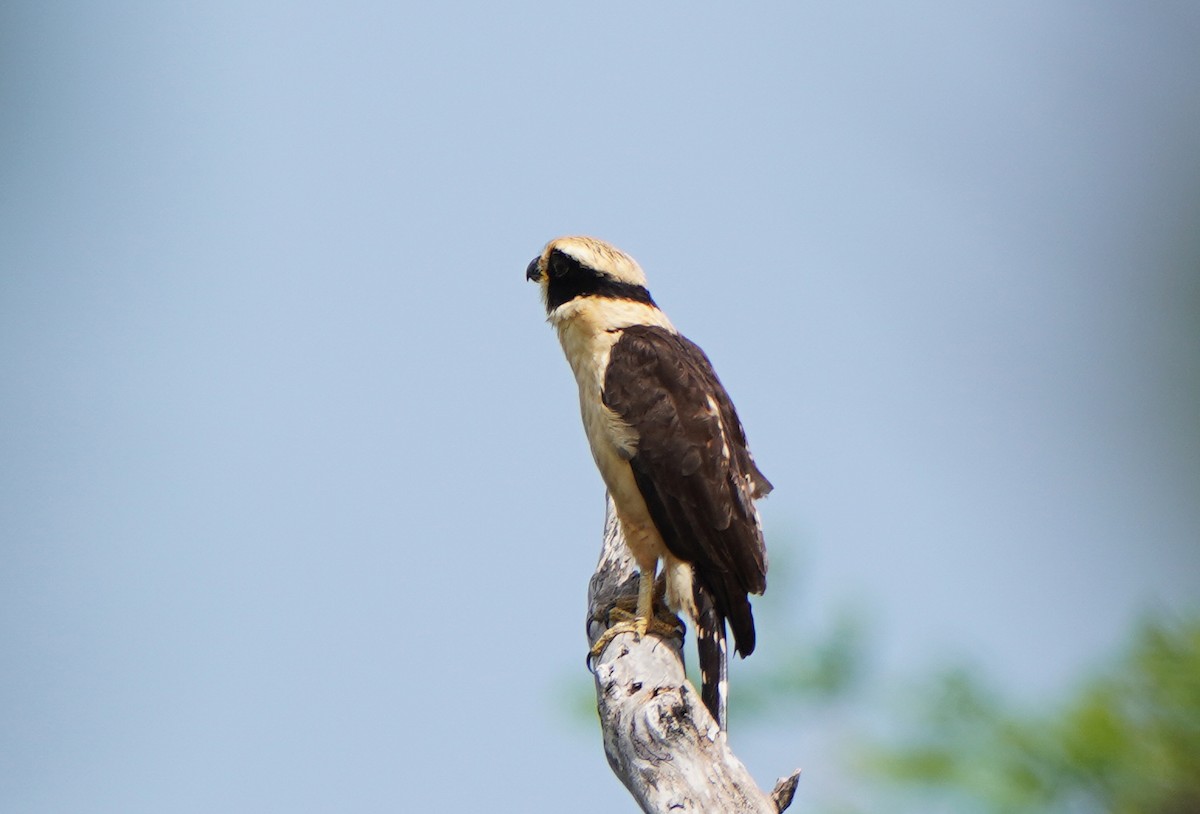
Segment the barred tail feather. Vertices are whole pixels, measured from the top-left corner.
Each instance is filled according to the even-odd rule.
[[[712,594],[697,583],[693,589],[697,615],[695,620],[699,667],[701,675],[701,697],[722,732],[727,730],[728,660],[725,621],[718,612]]]

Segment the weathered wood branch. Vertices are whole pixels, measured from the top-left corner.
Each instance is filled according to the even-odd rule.
[[[727,740],[685,675],[682,656],[683,628],[680,623],[677,637],[663,638],[650,633],[639,640],[632,634],[618,634],[592,663],[605,750],[611,768],[647,814],[666,812],[777,814],[790,806],[800,771],[779,780],[772,794],[764,794],[730,749]],[[629,609],[636,596],[639,576],[629,555],[610,498],[608,502],[601,557],[589,585],[588,639],[593,645],[606,630],[609,611],[618,605]]]

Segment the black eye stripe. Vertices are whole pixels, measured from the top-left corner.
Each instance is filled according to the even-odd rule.
[[[556,249],[550,253],[547,265],[548,271],[547,310],[551,311],[559,306],[577,298],[587,296],[629,300],[653,306],[654,302],[648,290],[643,286],[616,280],[610,276],[586,266],[564,252]]]

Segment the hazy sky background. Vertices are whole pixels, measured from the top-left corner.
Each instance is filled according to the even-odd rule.
[[[784,626],[819,631],[848,606],[867,617],[882,685],[962,657],[1025,699],[1052,699],[1119,644],[1140,612],[1197,607],[1200,569],[1200,8],[1189,2],[834,3],[239,3],[4,3],[0,27],[0,811],[30,813],[635,810],[604,761],[599,737],[564,713],[564,678],[586,688],[583,594],[599,548],[604,498],[579,423],[573,383],[524,266],[552,236],[595,233],[634,254],[672,320],[708,351],[740,408],[759,462],[777,489],[762,508],[777,569],[769,589],[791,616],[761,618],[758,652],[732,667],[735,723],[738,672],[780,656]],[[797,804],[810,806],[858,783],[813,720],[734,730],[734,745],[765,786],[798,764],[806,769]]]

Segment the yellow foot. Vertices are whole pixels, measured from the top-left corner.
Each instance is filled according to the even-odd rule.
[[[607,613],[610,626],[597,640],[590,650],[590,658],[597,658],[616,636],[626,633],[631,633],[639,640],[649,632],[661,637],[674,637],[681,634],[678,619],[672,616],[670,621],[657,617],[647,617],[634,614],[620,607],[614,607]]]

